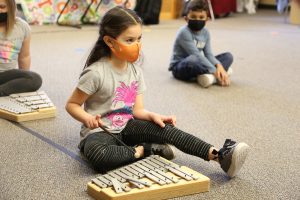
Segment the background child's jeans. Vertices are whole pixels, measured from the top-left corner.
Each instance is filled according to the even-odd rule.
[[[207,74],[209,73],[207,67],[201,64],[199,59],[198,57],[194,55],[190,55],[181,61],[176,64],[172,69],[173,76],[178,79],[186,81],[194,79],[199,75],[203,74]],[[228,70],[228,69],[231,65],[233,61],[233,57],[231,53],[227,52],[216,56],[216,59],[220,61],[226,71]]]

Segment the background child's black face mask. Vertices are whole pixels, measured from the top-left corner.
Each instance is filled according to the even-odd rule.
[[[0,23],[8,22],[7,21],[7,12],[3,13],[0,13]]]
[[[188,22],[188,27],[193,31],[198,31],[202,30],[205,25],[205,22],[207,21],[203,20],[193,20],[189,19]]]

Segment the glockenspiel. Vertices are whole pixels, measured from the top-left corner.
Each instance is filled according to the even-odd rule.
[[[110,171],[105,174],[92,179],[87,186],[87,191],[89,195],[98,200],[155,200],[166,199],[209,191],[210,185],[210,179],[207,177],[185,166],[180,166],[157,155],[153,155],[120,168]]]
[[[32,92],[12,94],[4,97],[0,97],[0,117],[3,118],[14,121],[19,122],[33,120],[55,117],[56,113],[56,108],[47,95],[44,91],[35,91],[37,92]]]

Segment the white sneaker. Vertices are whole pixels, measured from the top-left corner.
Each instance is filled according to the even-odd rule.
[[[214,75],[210,74],[202,74],[204,75],[200,75],[197,77],[197,81],[199,85],[205,88],[209,87],[210,86],[215,83],[216,83],[216,79]]]
[[[222,169],[227,173],[229,177],[233,178],[239,171],[243,165],[249,152],[250,148],[247,144],[243,143],[237,143],[234,141],[230,139],[226,139],[224,144],[222,148],[219,150],[218,154],[219,154],[218,158]]]
[[[255,14],[256,12],[256,6],[254,0],[248,0],[248,3],[245,4],[245,8],[246,8],[248,14]]]
[[[237,11],[238,13],[242,13],[244,10],[244,3],[245,5],[244,0],[238,0],[236,1],[237,7]]]

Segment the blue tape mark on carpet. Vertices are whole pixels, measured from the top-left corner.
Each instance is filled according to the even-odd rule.
[[[11,123],[12,123],[18,127],[29,133],[43,141],[55,148],[59,150],[65,154],[69,156],[75,160],[79,161],[82,164],[86,166],[90,167],[90,166],[86,161],[82,160],[80,156],[79,156],[73,152],[58,144],[54,142],[48,138],[47,138],[35,131],[30,129],[19,123],[11,121]]]

